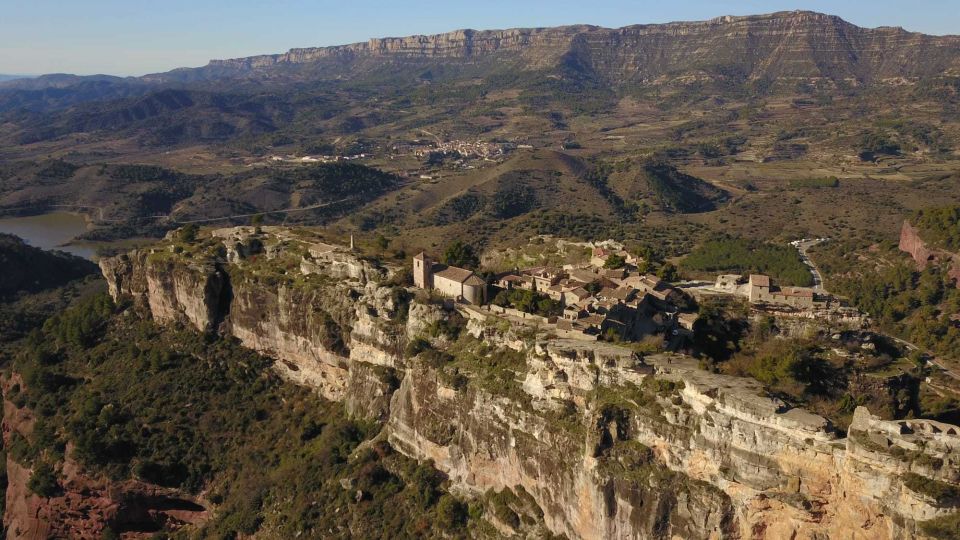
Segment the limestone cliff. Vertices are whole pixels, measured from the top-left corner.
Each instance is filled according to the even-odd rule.
[[[304,274],[301,262],[313,260],[313,250],[278,234],[265,239],[272,260],[239,257],[230,262],[215,240],[177,257],[165,246],[100,261],[115,299],[127,299],[159,321],[190,324],[203,331],[217,329],[276,359],[279,372],[345,404],[353,414],[383,421],[390,444],[409,457],[431,459],[461,493],[478,495],[505,487],[530,494],[550,530],[575,538],[919,538],[921,521],[957,512],[958,501],[941,499],[905,479],[922,478],[920,485],[957,486],[960,482],[960,428],[928,421],[882,421],[859,408],[847,436],[837,433],[823,418],[765,396],[759,383],[705,372],[690,358],[677,355],[640,356],[619,346],[549,338],[470,308],[451,310],[384,281],[388,273],[340,272],[333,278],[311,265]],[[338,260],[347,266],[369,264],[341,250]],[[447,330],[456,318],[468,321],[459,337]]]
[[[671,81],[689,82],[729,77],[760,78],[825,78],[839,81],[892,82],[960,73],[960,38],[929,36],[893,28],[863,29],[834,16],[798,11],[753,16],[721,17],[707,21],[641,25],[612,29],[588,26],[480,31],[462,30],[436,35],[383,38],[342,46],[291,49],[288,53],[215,61],[192,74],[221,74],[225,69],[246,74],[281,67],[321,65],[341,76],[349,76],[380,65],[429,61],[476,63],[492,58],[502,61],[516,60],[526,70],[562,67],[617,82],[661,83]],[[335,67],[350,67],[341,73]]]

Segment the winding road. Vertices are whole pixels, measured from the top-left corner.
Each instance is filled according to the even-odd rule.
[[[929,356],[928,363],[940,369],[946,375],[955,380],[960,381],[960,373],[957,372],[945,366],[942,362],[929,352],[910,342],[896,337],[885,334],[889,338],[911,351],[919,351]]]
[[[819,270],[809,257],[808,252],[810,248],[825,242],[829,239],[816,239],[800,241],[793,245],[798,249],[802,262],[809,267],[814,280],[813,289],[816,290],[826,292],[823,286],[823,279]]]

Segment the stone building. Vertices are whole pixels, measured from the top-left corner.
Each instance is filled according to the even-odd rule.
[[[434,263],[425,253],[421,252],[413,258],[413,274],[415,286],[422,289],[436,291],[442,295],[475,305],[483,305],[486,301],[486,283],[473,272],[466,269]]]
[[[782,304],[800,308],[812,308],[816,306],[816,300],[812,289],[792,287],[777,287],[772,285],[769,276],[753,274],[748,277],[750,303],[763,303]]]

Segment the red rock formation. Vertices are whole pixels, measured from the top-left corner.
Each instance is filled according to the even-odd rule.
[[[901,231],[899,249],[911,255],[917,264],[918,270],[924,270],[930,262],[944,263],[949,264],[948,275],[956,284],[960,285],[960,255],[943,250],[929,247],[920,236],[918,230],[908,221],[904,221]]]
[[[150,538],[158,529],[174,530],[187,524],[200,524],[208,518],[209,512],[197,500],[178,491],[135,480],[117,482],[91,476],[82,470],[78,464],[69,458],[63,463],[60,472],[61,494],[55,497],[45,498],[32,493],[27,487],[32,471],[7,455],[8,484],[6,494],[6,510],[3,517],[10,539],[42,540],[47,538],[100,539],[108,526],[125,539]],[[25,408],[18,408],[8,400],[3,399],[3,442],[8,445],[13,432],[29,437],[32,431],[34,421],[32,412]],[[15,374],[3,383],[4,397],[14,384],[23,384]],[[70,455],[72,449],[68,446],[66,456]]]
[[[916,262],[920,270],[923,270],[931,259],[932,255],[929,249],[919,235],[917,229],[910,224],[909,221],[904,221],[901,231],[899,243],[899,249],[911,255]]]

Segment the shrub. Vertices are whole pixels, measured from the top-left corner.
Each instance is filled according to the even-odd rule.
[[[437,519],[441,529],[448,531],[453,531],[461,529],[465,524],[468,517],[468,508],[466,504],[447,494],[441,496],[437,506]]]
[[[412,358],[423,352],[432,348],[430,342],[426,339],[422,337],[416,337],[408,342],[404,352],[407,358]]]
[[[611,269],[616,269],[623,268],[626,263],[626,259],[622,256],[615,254],[611,254],[607,259],[604,264],[604,268]]]
[[[960,512],[957,512],[931,520],[925,521],[920,523],[920,527],[923,532],[938,540],[960,540]]]
[[[27,487],[34,493],[42,497],[50,498],[58,494],[60,490],[58,476],[53,466],[47,462],[43,461],[34,466]]]
[[[946,504],[960,499],[960,490],[957,486],[923,476],[913,473],[907,473],[901,477],[905,486],[915,492],[928,496],[936,501],[937,504]]]

